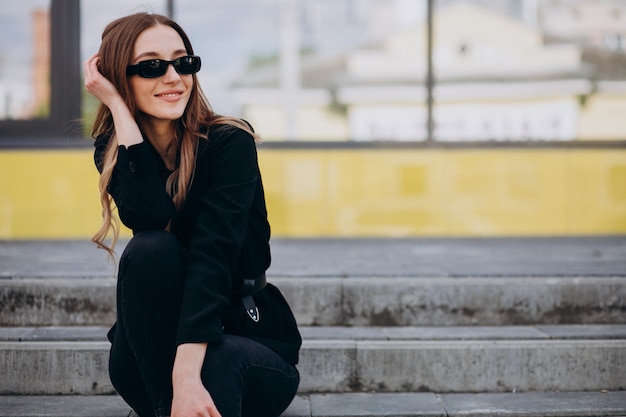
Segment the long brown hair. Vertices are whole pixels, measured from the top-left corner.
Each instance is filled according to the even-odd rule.
[[[139,35],[145,30],[156,25],[164,25],[173,28],[180,36],[188,54],[193,55],[193,48],[187,35],[177,23],[165,16],[147,13],[137,13],[113,21],[105,28],[99,53],[100,61],[100,71],[117,89],[143,132],[141,116],[131,91],[126,73],[126,67],[132,62],[135,42]],[[215,124],[229,124],[245,130],[258,140],[258,136],[242,120],[218,115],[213,111],[197,80],[196,74],[193,74],[193,84],[189,100],[183,115],[176,123],[174,144],[179,152],[179,164],[167,180],[166,189],[178,210],[183,205],[195,171],[197,140],[206,139],[205,128]],[[102,163],[102,169],[99,182],[100,200],[102,207],[102,225],[91,240],[112,255],[119,233],[119,223],[113,214],[114,202],[108,193],[108,189],[117,158],[117,140],[114,139],[115,128],[111,111],[101,103],[96,114],[92,134],[94,138],[105,135],[110,138]],[[104,242],[110,231],[113,233],[111,246],[107,246]]]

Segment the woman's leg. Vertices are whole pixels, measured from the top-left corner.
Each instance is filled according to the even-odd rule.
[[[288,406],[296,394],[299,383],[299,374],[295,367],[285,361],[269,348],[257,342],[243,337],[231,335],[225,335],[222,343],[208,346],[202,373],[202,380],[223,417],[278,417]]]
[[[141,416],[148,415],[167,416],[170,412],[172,394],[171,375],[175,351],[175,338],[183,287],[183,257],[182,250],[176,238],[166,231],[144,231],[136,234],[129,242],[120,260],[117,294],[118,321],[111,352],[110,369],[111,381],[118,392]],[[150,414],[145,410],[147,401],[152,407]]]
[[[130,348],[122,324],[120,320],[115,326],[114,333],[111,337],[112,346],[110,354],[109,367],[110,378],[116,390],[132,409],[142,417],[151,417],[155,415],[154,408],[149,399],[135,357]]]

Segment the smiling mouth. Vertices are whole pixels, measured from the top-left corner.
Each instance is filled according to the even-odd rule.
[[[173,93],[168,93],[158,94],[155,96],[160,97],[177,97],[182,95],[182,92],[177,92]]]

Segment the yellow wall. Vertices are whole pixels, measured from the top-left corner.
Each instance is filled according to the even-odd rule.
[[[463,236],[609,234],[626,233],[626,149],[503,149],[427,150],[421,149],[281,150],[260,148],[260,160],[274,236],[385,236],[450,235]],[[99,227],[100,217],[97,188],[97,177],[90,150],[72,150],[12,151],[0,151],[0,238],[87,238]]]
[[[0,151],[0,238],[20,238],[61,237],[65,238],[86,237],[98,228],[100,223],[100,212],[97,187],[98,176],[93,163],[92,153],[87,150],[76,150],[8,151]]]

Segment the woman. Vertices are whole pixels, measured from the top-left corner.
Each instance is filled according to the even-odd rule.
[[[84,63],[86,89],[101,102],[94,125],[96,166],[99,170],[103,225],[93,240],[111,253],[118,234],[111,207],[114,199],[121,221],[134,232],[120,259],[117,290],[117,321],[107,336],[112,343],[109,370],[114,388],[140,416],[188,417],[193,416],[278,416],[294,398],[300,380],[296,368],[301,340],[294,318],[279,290],[264,281],[270,261],[269,239],[270,233],[252,128],[240,120],[216,115],[209,106],[195,75],[202,65],[180,25],[163,16],[141,13],[114,20],[104,31],[100,51]],[[113,243],[109,249],[103,241],[113,229]]]

